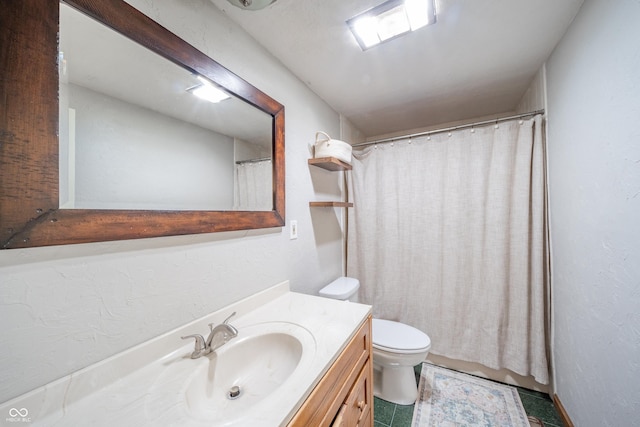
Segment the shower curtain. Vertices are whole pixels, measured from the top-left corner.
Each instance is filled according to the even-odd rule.
[[[273,193],[272,164],[272,160],[263,160],[261,161],[247,162],[236,164],[234,206],[234,210],[263,211],[273,210]]]
[[[374,316],[410,324],[426,332],[432,340],[431,353],[455,359],[480,363],[492,369],[505,368],[524,376],[530,375],[543,384],[549,383],[546,341],[548,262],[543,124],[542,115],[530,119],[511,121],[371,146],[354,152],[352,176],[349,184],[354,208],[349,211],[348,275],[361,280],[360,300],[373,305]]]

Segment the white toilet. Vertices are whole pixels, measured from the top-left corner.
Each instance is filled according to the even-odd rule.
[[[425,361],[431,346],[430,338],[420,330],[402,323],[379,319],[373,319],[372,331],[373,335],[374,395],[387,401],[402,405],[414,404],[418,396],[417,386],[413,367]],[[359,282],[356,278],[340,277],[319,291],[319,295],[324,297],[357,302],[357,291],[359,287]]]

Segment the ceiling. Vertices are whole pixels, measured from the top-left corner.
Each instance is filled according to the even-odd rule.
[[[210,0],[242,27],[333,108],[367,136],[373,136],[513,111],[538,71],[564,33],[584,0],[436,0],[437,23],[365,51],[361,50],[345,23],[350,18],[383,2],[383,0],[280,0],[260,11],[245,11],[231,5],[225,0]]]

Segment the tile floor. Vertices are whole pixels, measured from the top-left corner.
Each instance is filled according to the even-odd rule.
[[[517,388],[526,413],[536,417],[543,421],[545,427],[562,427],[562,423],[560,418],[550,397],[546,394],[521,388]],[[394,404],[375,397],[374,400],[374,427],[411,427],[414,405],[403,406]],[[421,365],[419,365],[415,368],[416,374],[416,381],[419,381]]]

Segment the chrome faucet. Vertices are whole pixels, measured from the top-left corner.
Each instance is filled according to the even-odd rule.
[[[227,322],[237,313],[234,312],[220,324],[214,327],[214,323],[209,324],[210,332],[206,340],[199,334],[188,335],[181,337],[182,339],[195,338],[195,348],[191,355],[191,359],[196,359],[202,356],[206,355],[222,346],[238,335],[238,330]]]
[[[210,329],[210,333],[206,341],[206,347],[208,347],[210,352],[215,350],[237,336],[238,330],[227,322],[237,313],[233,312],[230,316],[223,321],[223,323],[218,325],[214,328],[212,323],[208,325]],[[223,338],[220,340],[216,339],[214,344],[214,339],[219,336]]]

